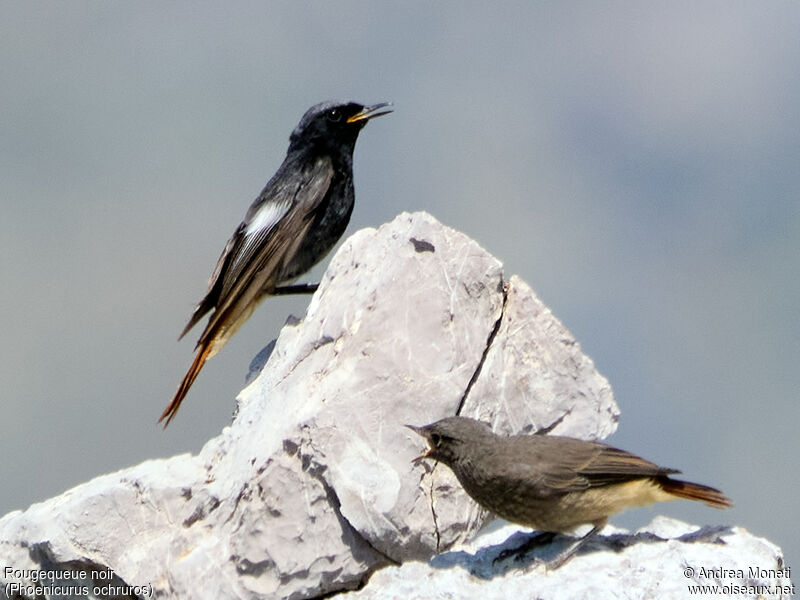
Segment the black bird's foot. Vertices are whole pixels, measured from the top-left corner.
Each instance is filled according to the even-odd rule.
[[[516,563],[521,561],[527,553],[535,548],[546,545],[552,542],[556,534],[553,532],[539,532],[529,536],[523,544],[516,548],[503,550],[492,562],[494,564],[501,562],[509,558],[513,557]]]
[[[310,294],[312,294],[317,291],[319,284],[315,283],[316,284],[296,284],[284,286],[279,286],[273,289],[272,295]]]

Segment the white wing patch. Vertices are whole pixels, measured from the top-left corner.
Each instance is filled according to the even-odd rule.
[[[257,247],[261,245],[266,238],[268,238],[272,231],[287,213],[292,204],[291,201],[278,203],[274,202],[263,205],[256,213],[251,221],[245,229],[241,245],[237,251],[234,260],[234,265],[241,260],[249,260]]]
[[[251,221],[244,232],[245,236],[250,236],[271,229],[275,226],[286,213],[291,205],[291,201],[280,203],[273,202],[271,203],[266,203],[260,208]]]

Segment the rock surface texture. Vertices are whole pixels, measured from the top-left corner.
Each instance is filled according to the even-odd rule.
[[[0,518],[0,582],[7,597],[22,586],[60,586],[99,583],[90,576],[110,570],[119,589],[135,585],[124,594],[98,596],[212,599],[310,598],[361,588],[358,594],[373,597],[462,597],[480,586],[520,581],[501,563],[492,568],[486,549],[469,558],[463,551],[443,553],[471,539],[488,518],[462,491],[448,469],[410,464],[422,450],[421,439],[403,424],[426,424],[455,413],[483,419],[505,433],[542,430],[591,439],[605,437],[615,429],[618,413],[609,385],[568,332],[520,278],[503,279],[502,265],[475,242],[423,213],[403,214],[380,228],[359,231],[346,241],[331,262],[303,320],[288,322],[272,347],[268,361],[239,396],[234,422],[196,454],[154,460],[90,481],[49,500]],[[634,550],[654,568],[665,568],[660,552],[673,542],[632,544],[621,554],[585,552],[566,566],[577,569],[591,561],[598,576],[625,563],[628,579],[658,581],[632,574],[626,556]],[[711,564],[722,565],[721,544],[691,542]],[[727,543],[767,544],[736,531],[719,533]],[[445,595],[428,594],[428,589],[446,590],[449,585],[464,586],[465,594]],[[663,575],[683,583],[682,571]],[[42,597],[82,597],[86,594],[66,593]],[[561,597],[544,587],[540,597]],[[633,581],[624,587],[637,597]],[[774,562],[780,550],[770,546]]]
[[[478,538],[458,550],[441,554],[426,563],[414,561],[378,571],[361,591],[343,594],[342,600],[365,600],[393,598],[408,600],[448,600],[456,598],[479,598],[483,600],[506,600],[510,598],[560,600],[593,600],[611,598],[624,600],[706,598],[746,598],[762,600],[788,599],[794,596],[793,585],[780,559],[781,550],[766,540],[753,536],[741,528],[713,527],[700,528],[672,519],[657,516],[651,523],[634,534],[609,526],[570,561],[557,570],[549,571],[538,561],[551,559],[573,539],[559,536],[552,544],[538,549],[518,562],[511,558],[495,563],[494,559],[504,550],[518,547],[528,534],[516,534],[516,526],[508,525]]]

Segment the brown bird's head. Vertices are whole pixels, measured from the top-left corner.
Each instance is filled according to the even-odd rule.
[[[441,462],[449,466],[468,456],[471,450],[481,446],[480,442],[495,436],[487,424],[473,419],[462,417],[449,417],[429,425],[418,427],[410,425],[405,425],[424,438],[428,444],[428,449],[412,462],[417,462],[427,458]]]
[[[381,103],[369,106],[365,106],[354,102],[344,102],[328,101],[316,105],[307,110],[299,123],[291,134],[289,152],[295,149],[302,148],[307,149],[317,147],[333,149],[349,149],[351,154],[358,135],[361,130],[370,119],[392,112],[391,103]]]

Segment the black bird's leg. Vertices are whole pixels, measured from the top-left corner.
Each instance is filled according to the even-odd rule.
[[[606,524],[605,521],[596,525],[586,534],[561,553],[546,563],[547,570],[554,570],[564,565],[567,561],[571,559],[578,550],[583,545],[591,538],[597,534]]]
[[[549,544],[554,538],[557,533],[551,532],[538,532],[529,536],[523,544],[516,548],[503,550],[492,562],[495,564],[508,558],[513,556],[517,562],[520,560],[531,550],[537,547]]]
[[[279,286],[274,288],[271,295],[309,294],[315,293],[319,285],[318,283],[312,284],[305,283],[307,284],[296,284],[284,286]]]

